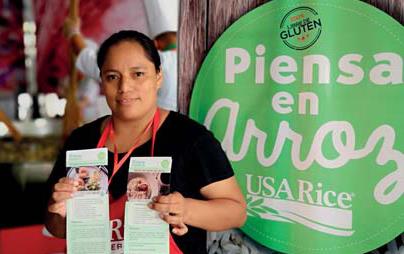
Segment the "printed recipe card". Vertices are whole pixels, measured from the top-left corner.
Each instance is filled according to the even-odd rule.
[[[110,237],[111,238],[109,215],[108,180],[108,172],[107,168],[108,162],[108,155],[107,148],[99,148],[97,149],[79,150],[67,151],[66,157],[67,177],[77,182],[77,190],[72,198],[67,201],[67,250],[68,254],[76,254],[80,253],[93,254],[109,254],[111,251]]]
[[[127,200],[125,208],[124,254],[169,254],[169,225],[159,217],[158,213],[148,207],[147,204],[150,203],[152,198],[159,195],[165,195],[169,194],[170,175],[172,161],[171,157],[132,157],[130,161],[127,189]]]

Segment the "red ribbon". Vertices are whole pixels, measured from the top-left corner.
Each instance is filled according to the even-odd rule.
[[[158,128],[160,120],[160,113],[158,107],[154,114],[153,119],[149,122],[147,126],[141,134],[135,139],[136,141],[134,145],[130,148],[122,159],[118,161],[118,156],[117,147],[115,143],[115,135],[112,118],[109,120],[103,132],[97,145],[97,148],[103,148],[108,138],[114,145],[114,165],[112,174],[109,180],[109,184],[110,184],[114,176],[122,166],[132,153],[139,145],[141,138],[146,135],[150,128],[152,128],[152,139],[151,152],[151,156],[154,156],[154,147],[156,135]]]

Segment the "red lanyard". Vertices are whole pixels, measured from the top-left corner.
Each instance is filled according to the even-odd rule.
[[[108,122],[103,132],[97,145],[97,148],[102,148],[105,144],[108,138],[109,138],[112,143],[114,143],[114,165],[112,174],[109,180],[109,185],[113,177],[118,171],[129,157],[133,151],[137,148],[142,136],[144,136],[149,130],[152,126],[152,135],[151,156],[155,155],[154,154],[154,149],[155,139],[159,124],[160,120],[160,115],[158,107],[153,118],[148,124],[144,131],[137,137],[135,143],[120,161],[118,161],[118,155],[117,148],[115,142],[115,138],[113,124],[112,119],[108,121]]]

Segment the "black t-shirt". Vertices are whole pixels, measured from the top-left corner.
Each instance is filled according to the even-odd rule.
[[[171,181],[170,192],[179,191],[184,197],[204,200],[200,192],[201,188],[214,182],[226,179],[233,176],[233,171],[227,158],[219,143],[210,132],[205,127],[181,114],[174,112],[170,112],[168,116],[159,129],[156,136],[154,152],[154,156],[168,156],[172,157]],[[67,150],[75,150],[95,148],[99,140],[101,133],[101,126],[105,117],[83,126],[73,131],[67,140],[64,147],[58,157],[48,181],[50,193],[53,186],[58,180],[66,175],[65,155]],[[187,234],[180,237],[173,234],[173,238],[181,250],[185,253],[206,253],[206,231],[201,229],[188,226],[189,230]],[[112,197],[118,198],[126,194],[126,189],[128,176],[129,158],[114,177],[109,187],[109,191]],[[130,157],[143,156],[150,156],[151,146],[151,140],[135,149]],[[113,153],[109,152],[108,157],[108,163],[109,177],[112,173],[113,163]],[[125,153],[119,154],[119,160],[123,157]]]

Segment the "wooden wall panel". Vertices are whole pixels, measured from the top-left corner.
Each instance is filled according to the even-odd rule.
[[[402,24],[404,24],[404,0],[361,0],[368,3],[372,5],[385,12],[393,17]]]
[[[252,9],[268,1],[267,0],[181,0],[180,5],[179,39],[178,46],[179,68],[178,103],[179,113],[188,114],[190,97],[192,92],[193,84],[197,73],[208,50],[216,39],[225,29],[242,15]]]
[[[209,49],[216,40],[225,30],[229,26],[246,13],[260,5],[268,1],[269,0],[225,0],[227,1],[219,0],[209,0],[208,12],[207,37],[207,48]]]
[[[207,0],[182,0],[180,6],[179,14],[180,16],[179,28],[178,57],[178,72],[178,108],[180,113],[188,114],[188,110],[190,98],[195,77],[206,54],[206,41],[207,7]]]

